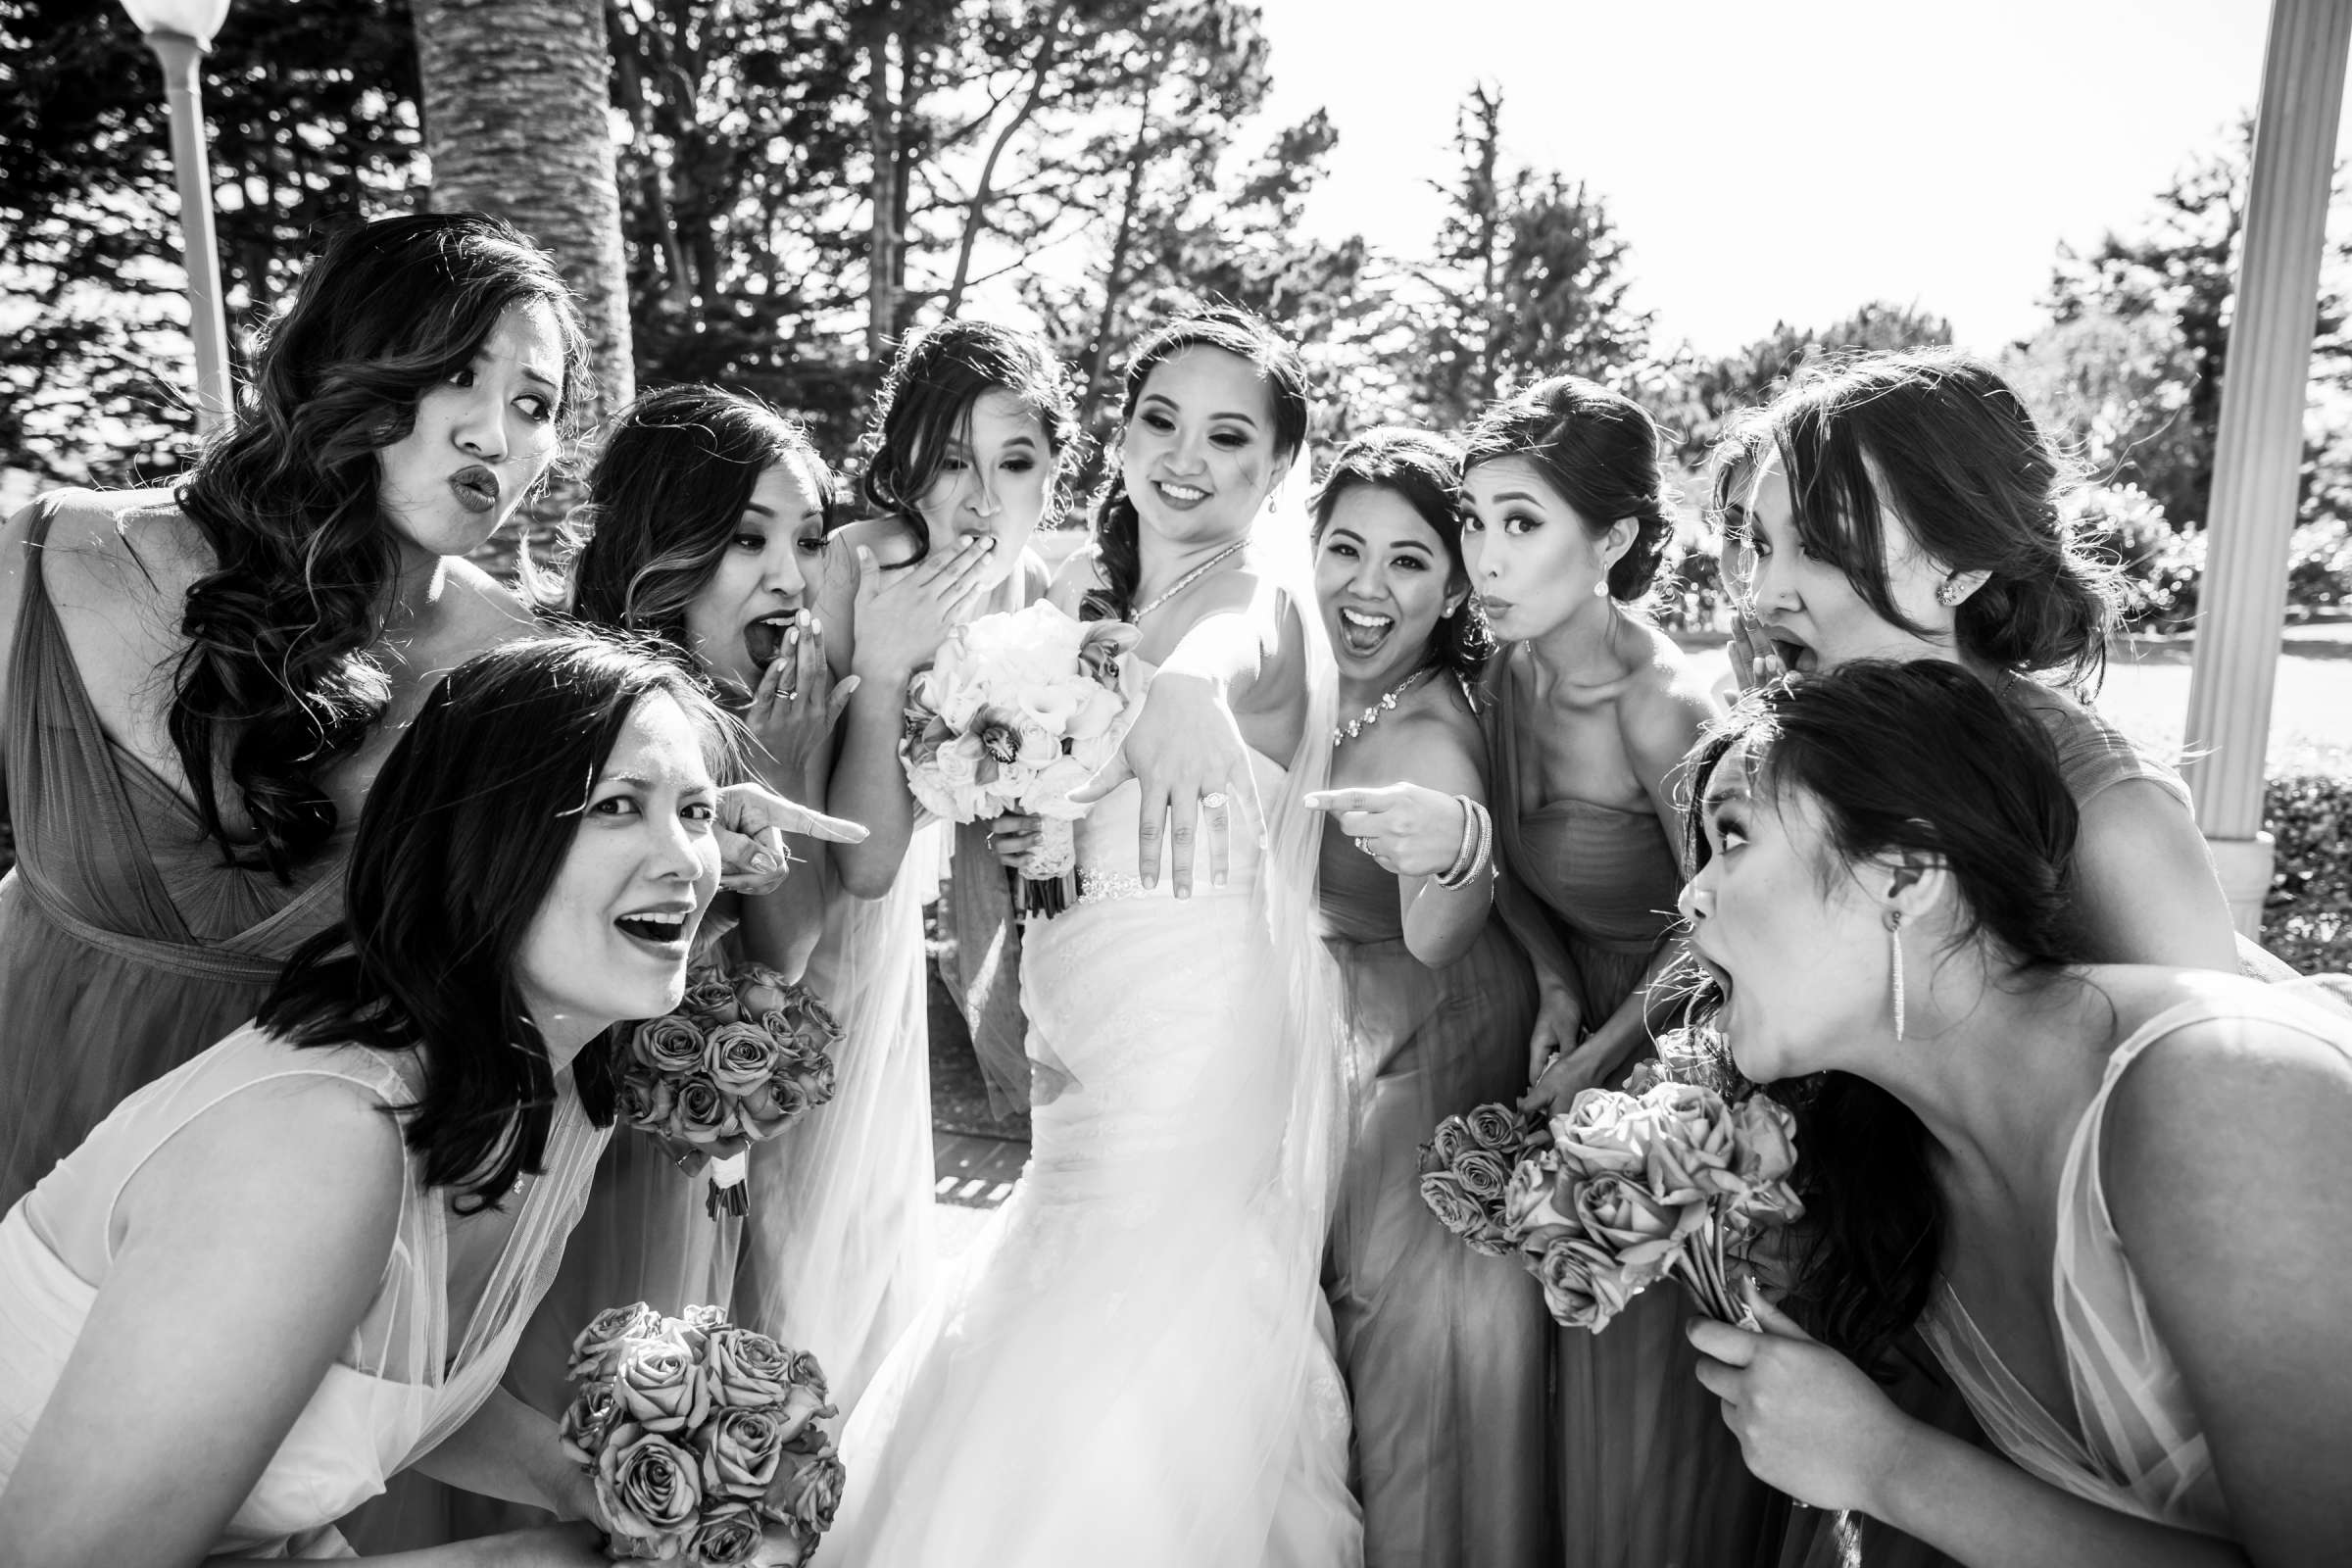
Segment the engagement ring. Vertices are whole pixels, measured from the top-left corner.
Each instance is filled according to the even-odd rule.
[[[1220,791],[1207,793],[1200,798],[1202,805],[1212,810],[1221,810],[1228,805],[1228,796]]]

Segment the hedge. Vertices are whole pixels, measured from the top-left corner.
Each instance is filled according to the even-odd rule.
[[[2352,777],[2298,772],[2270,779],[2266,792],[2265,824],[2276,840],[2276,861],[2262,925],[2262,945],[2302,973],[2352,972]]]

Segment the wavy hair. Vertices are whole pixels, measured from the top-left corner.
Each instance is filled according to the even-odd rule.
[[[1343,496],[1356,488],[1384,490],[1402,499],[1440,539],[1453,576],[1467,584],[1469,575],[1462,547],[1461,449],[1443,435],[1411,428],[1378,428],[1353,438],[1342,449],[1323,477],[1310,503],[1311,538],[1319,541]],[[1425,662],[1452,674],[1466,691],[1475,691],[1495,646],[1475,594],[1469,594],[1454,615],[1441,616],[1431,633]]]
[[[428,1185],[458,1188],[461,1213],[500,1204],[522,1172],[542,1169],[556,1100],[552,1061],[516,982],[516,956],[568,854],[597,777],[637,703],[656,693],[673,699],[705,731],[715,777],[735,777],[741,764],[736,729],[709,694],[659,646],[583,633],[511,643],[470,659],[437,686],[373,783],[351,850],[342,920],[298,948],[257,1014],[257,1022],[303,1048],[357,1044],[419,1055],[424,1089],[405,1114],[405,1145],[422,1159]],[[600,1127],[613,1115],[615,1027],[574,1058],[575,1081],[585,1110]]]
[[[2060,508],[2071,477],[2017,392],[1989,366],[1956,349],[1870,355],[1803,376],[1763,411],[1763,424],[1787,468],[1797,532],[1813,555],[1839,567],[1854,590],[1883,619],[1918,637],[1930,635],[1896,606],[1888,583],[1886,513],[1894,513],[1929,559],[1954,573],[1984,571],[1986,579],[1955,612],[1954,637],[1961,652],[1996,668],[2023,673],[2054,671],[2072,688],[2094,691],[2104,671],[2107,637],[2118,622],[2123,596],[2120,572],[2080,544]]]
[[[1260,317],[1235,306],[1218,306],[1193,312],[1169,320],[1145,337],[1132,352],[1123,374],[1122,421],[1132,418],[1154,368],[1190,348],[1212,348],[1250,363],[1266,383],[1276,454],[1285,463],[1295,459],[1304,443],[1312,409],[1306,370],[1297,352]],[[1087,613],[1104,618],[1124,618],[1132,610],[1141,575],[1140,518],[1127,490],[1120,463],[1110,463],[1094,504],[1093,539],[1105,587],[1086,595]]]
[[[585,537],[572,554],[573,613],[588,623],[658,635],[684,649],[687,608],[714,575],[762,473],[779,464],[799,465],[814,489],[831,531],[838,491],[806,429],[760,401],[712,386],[693,384],[648,392],[615,417],[588,479],[588,501],[574,515]]]
[[[1749,694],[1693,753],[1692,799],[1703,799],[1713,773],[1736,743],[1745,741],[1751,787],[1759,799],[1787,804],[1796,792],[1818,807],[1828,852],[1819,869],[1825,893],[1853,862],[1897,853],[1935,861],[1950,874],[1965,913],[1952,945],[1984,945],[2010,973],[2044,977],[2085,956],[2074,909],[2077,811],[2047,733],[2030,710],[2004,701],[1978,677],[1951,662],[1858,660],[1820,675],[1769,685]],[[1926,1307],[1940,1256],[1946,1215],[1928,1163],[1929,1137],[1918,1116],[1893,1094],[1857,1075],[1831,1069],[1776,1090],[1797,1120],[1798,1179],[1811,1240],[1800,1251],[1797,1291],[1823,1339],[1867,1364],[1879,1358]],[[1688,825],[1688,856],[1694,872],[1711,858],[1698,812]]]
[[[565,347],[558,421],[568,430],[590,383],[584,336],[569,291],[551,262],[509,224],[474,212],[386,218],[342,231],[303,275],[291,304],[271,327],[233,425],[205,449],[175,501],[211,549],[215,565],[186,592],[168,725],[205,831],[229,864],[261,865],[287,881],[295,864],[320,851],[337,827],[337,810],[318,779],[363,742],[387,710],[391,682],[369,651],[383,631],[399,567],[399,547],[380,511],[378,452],[410,434],[421,395],[468,366],[509,309],[536,302],[551,312]],[[249,850],[228,836],[216,788],[225,739],[225,770],[257,836]]]
[[[871,424],[859,447],[865,459],[858,482],[861,496],[874,511],[901,518],[915,536],[915,552],[899,565],[911,565],[927,557],[933,544],[919,503],[941,474],[953,442],[964,435],[979,398],[994,391],[1010,395],[1041,422],[1054,466],[1048,505],[1056,514],[1069,505],[1069,483],[1084,443],[1071,377],[1062,363],[1036,336],[989,322],[951,319],[908,338],[884,376]]]
[[[1627,606],[1642,605],[1658,578],[1674,535],[1672,507],[1660,461],[1661,436],[1649,414],[1633,400],[1581,376],[1550,377],[1493,405],[1480,415],[1466,437],[1463,470],[1505,458],[1528,462],[1597,539],[1623,518],[1635,521],[1636,537],[1606,574],[1610,597]]]

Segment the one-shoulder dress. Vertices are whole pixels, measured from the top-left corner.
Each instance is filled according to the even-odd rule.
[[[5,716],[6,783],[18,859],[0,887],[0,1210],[17,1201],[130,1093],[192,1058],[251,1017],[291,949],[340,916],[342,870],[351,824],[286,884],[266,871],[230,866],[172,785],[106,737],[43,584],[40,556],[60,496],[34,503]]]
[[[1468,954],[1440,970],[1424,966],[1404,945],[1396,881],[1327,821],[1322,834],[1319,890],[1328,942],[1344,975],[1346,1017],[1373,1090],[1337,1200],[1323,1275],[1353,1412],[1352,1479],[1364,1512],[1365,1560],[1369,1568],[1529,1568],[1547,1560],[1550,1544],[1545,1382],[1551,1325],[1536,1282],[1511,1259],[1479,1255],[1444,1230],[1418,1195],[1418,1149],[1441,1119],[1488,1102],[1513,1102],[1525,1087],[1526,1046],[1537,1005],[1532,968],[1499,921],[1491,918]]]

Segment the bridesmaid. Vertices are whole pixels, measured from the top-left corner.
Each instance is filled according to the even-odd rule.
[[[371,777],[435,682],[467,656],[530,630],[530,608],[464,559],[508,519],[554,461],[586,374],[581,327],[567,288],[547,258],[501,220],[464,213],[383,219],[343,233],[310,269],[264,347],[238,417],[174,492],[55,492],[0,527],[0,720],[19,862],[0,888],[0,1207],[15,1201],[129,1092],[185,1061],[250,1016],[288,952],[334,917],[344,852]]]
[[[2352,1283],[2352,1238],[2339,1213],[2352,1163],[2352,988],[2341,978],[2267,986],[2190,966],[2082,962],[2073,797],[2041,724],[1947,661],[1857,662],[1752,697],[1697,762],[1704,838],[1684,902],[1739,1072],[1790,1087],[1806,1200],[1819,1221],[1798,1287],[1817,1303],[1818,1342],[1778,1310],[1761,1306],[1762,1332],[1694,1323],[1704,1379],[1759,1476],[1808,1502],[1882,1518],[1963,1564],[2311,1564],[2339,1561],[2352,1525],[2342,1458],[2352,1440],[2352,1362],[2342,1354],[2341,1299]],[[1905,1416],[1856,1364],[1915,1322],[2007,1458],[1985,1453]]]
[[[1681,869],[1681,764],[1712,715],[1703,681],[1641,612],[1671,538],[1654,423],[1639,406],[1589,381],[1562,376],[1490,408],[1467,439],[1465,551],[1473,584],[1503,652],[1489,674],[1488,734],[1495,834],[1505,869],[1497,904],[1535,958],[1543,1000],[1529,1054],[1538,1077],[1526,1104],[1563,1107],[1581,1087],[1618,1082],[1648,1046],[1648,986],[1671,959]],[[1768,1494],[1739,1470],[1737,1449],[1711,1402],[1693,1391],[1680,1297],[1655,1291],[1640,1298],[1602,1334],[1561,1329],[1555,1336],[1554,1443],[1564,1561],[1579,1568],[1748,1562],[1771,1526]]]
[[[612,1115],[614,1022],[667,1011],[683,994],[687,943],[718,881],[717,782],[730,762],[725,719],[692,681],[666,662],[591,638],[516,643],[471,660],[436,687],[379,772],[352,845],[341,921],[298,950],[254,1021],[132,1095],[0,1220],[0,1562],[192,1564],[209,1555],[347,1557],[333,1521],[410,1464],[487,1493],[593,1519],[595,1488],[560,1451],[555,1423],[499,1389],[501,1370],[576,1216]],[[591,1566],[603,1560],[595,1529],[575,1523],[401,1556],[401,1563]],[[648,936],[634,915],[676,916],[672,937]]]
[[[837,699],[809,611],[833,505],[829,474],[804,431],[760,403],[710,387],[686,385],[650,392],[618,416],[607,434],[576,525],[590,530],[571,564],[574,614],[587,624],[662,637],[685,653],[746,721],[750,774],[790,799],[822,799]],[[598,1309],[641,1299],[672,1315],[691,1303],[731,1307],[742,1221],[707,1214],[705,1161],[627,1131],[607,1148],[587,1213],[565,1253],[562,1273],[515,1353],[509,1384],[539,1408],[558,1412],[570,1395],[565,1375],[572,1336]],[[809,864],[769,893],[720,892],[705,927],[704,948],[715,942],[729,966],[760,962],[797,978],[817,936],[823,895],[817,865]]]
[[[1036,337],[985,322],[949,321],[909,339],[884,381],[859,488],[876,515],[840,529],[828,542],[815,615],[833,675],[856,685],[849,699],[828,788],[831,809],[868,825],[871,838],[833,852],[841,889],[828,900],[807,981],[833,1004],[847,1030],[836,1100],[751,1156],[752,1212],[737,1298],[748,1314],[824,1360],[834,1402],[847,1413],[931,1289],[933,1179],[921,906],[936,879],[940,851],[919,825],[897,751],[907,680],[956,623],[1032,602],[1048,577],[1028,542],[1055,506],[1079,436],[1066,371]]]
[[[1533,1568],[1548,1545],[1544,1380],[1549,1326],[1536,1282],[1511,1261],[1475,1254],[1440,1226],[1418,1195],[1418,1149],[1441,1118],[1518,1094],[1537,1002],[1533,971],[1499,922],[1491,921],[1491,861],[1476,860],[1451,889],[1432,874],[1397,874],[1381,838],[1349,838],[1348,820],[1371,827],[1423,803],[1463,843],[1470,802],[1487,803],[1484,746],[1468,696],[1493,649],[1462,565],[1458,450],[1439,436],[1386,429],[1356,439],[1341,452],[1313,501],[1317,601],[1339,664],[1340,713],[1352,716],[1334,736],[1333,787],[1307,803],[1334,813],[1323,829],[1319,889],[1360,1059],[1378,1075],[1336,1204],[1324,1276],[1353,1411],[1354,1466],[1369,1568]]]

